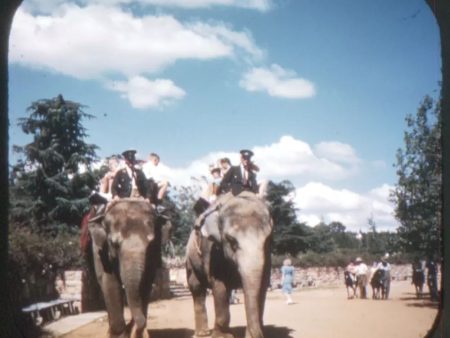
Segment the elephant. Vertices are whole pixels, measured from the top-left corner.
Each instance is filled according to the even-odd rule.
[[[110,338],[141,337],[149,337],[146,327],[148,303],[154,278],[157,270],[161,265],[161,225],[152,206],[147,200],[135,198],[124,198],[113,202],[108,207],[102,222],[89,222],[89,231],[91,235],[96,276],[104,297],[108,315]],[[124,318],[124,304],[123,289],[132,317],[131,322],[127,325]]]
[[[266,293],[270,282],[270,273],[271,263],[270,250],[272,235],[272,220],[266,203],[253,193],[245,191],[235,197],[230,193],[219,197],[216,206],[216,210],[206,218],[205,223],[211,218],[214,229],[208,228],[208,237],[199,229],[194,228],[191,232],[186,249],[186,264],[187,282],[193,298],[195,318],[195,333],[197,337],[210,335],[205,304],[205,300],[208,288],[212,289],[215,312],[215,322],[211,337],[233,338],[229,327],[230,321],[229,300],[232,289],[243,288],[247,323],[246,332],[246,338],[263,338],[263,317]]]

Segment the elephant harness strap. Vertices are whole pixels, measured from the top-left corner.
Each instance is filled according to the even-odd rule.
[[[200,257],[201,255],[202,257],[201,245],[202,237],[203,237],[199,229],[196,229],[195,232],[195,237],[194,244],[196,251]]]

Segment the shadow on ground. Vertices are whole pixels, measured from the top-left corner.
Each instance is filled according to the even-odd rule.
[[[190,329],[178,328],[180,329],[157,329],[147,330],[152,338],[192,338],[194,335],[194,331]],[[291,334],[292,330],[286,327],[280,327],[269,325],[264,328],[264,334],[265,338],[294,338]],[[242,327],[237,327],[231,328],[231,331],[236,338],[245,338],[245,327],[241,326]]]
[[[419,307],[421,308],[426,307],[430,308],[439,309],[440,307],[440,306],[439,302],[435,301],[427,300],[422,300],[419,302],[414,302],[406,305],[409,307]]]
[[[192,338],[194,334],[194,331],[190,329],[178,328],[180,329],[156,329],[148,330],[149,333],[152,338]]]
[[[423,292],[421,298],[418,298],[415,293],[404,293],[405,297],[400,297],[399,299],[403,301],[407,301],[409,303],[405,306],[412,307],[426,307],[430,308],[439,309],[440,305],[438,301],[434,301],[430,299],[430,295],[431,294]]]
[[[293,330],[286,327],[279,327],[271,325],[269,325],[264,327],[264,337],[267,338],[292,338],[294,337],[290,334],[294,331]],[[231,328],[231,331],[236,338],[244,338],[245,336],[245,331],[246,327],[240,326],[242,327],[237,327]]]

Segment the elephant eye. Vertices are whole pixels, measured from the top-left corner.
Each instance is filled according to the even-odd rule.
[[[225,237],[227,241],[230,245],[232,250],[235,251],[239,248],[239,246],[238,242],[235,238],[228,234],[225,234]]]

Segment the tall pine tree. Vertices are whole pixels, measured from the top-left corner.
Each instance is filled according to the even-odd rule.
[[[78,103],[66,100],[60,95],[52,99],[45,99],[33,102],[28,109],[29,117],[19,119],[18,123],[24,133],[33,135],[33,142],[21,147],[15,145],[14,150],[23,156],[13,168],[13,176],[11,180],[11,216],[14,223],[33,225],[43,228],[57,224],[78,225],[88,206],[87,198],[90,192],[96,185],[98,177],[89,169],[96,157],[97,146],[84,142],[88,135],[82,123],[83,119],[89,119],[93,117],[82,110],[83,106]]]

